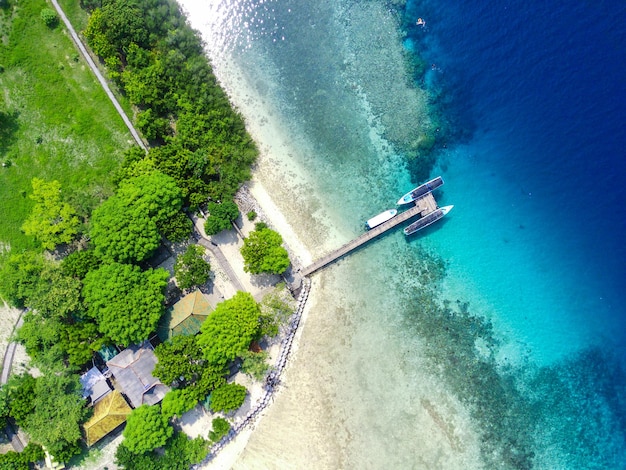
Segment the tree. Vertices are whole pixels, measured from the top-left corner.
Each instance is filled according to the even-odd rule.
[[[212,419],[212,429],[209,433],[209,439],[214,443],[218,442],[229,432],[231,428],[230,423],[226,419],[219,417]]]
[[[10,254],[6,260],[0,265],[0,292],[5,300],[12,305],[21,308],[25,306],[25,302],[30,296],[36,287],[39,279],[39,275],[47,264],[41,254],[30,251],[25,252]]]
[[[238,409],[243,403],[247,394],[247,390],[244,386],[234,383],[228,383],[214,390],[211,394],[210,407],[215,412],[222,412],[226,413]]]
[[[244,242],[241,252],[245,263],[244,270],[253,274],[267,273],[278,274],[284,273],[290,264],[288,252],[281,246],[283,241],[281,235],[267,227],[262,229],[251,232]]]
[[[190,390],[191,389],[178,389],[170,390],[165,396],[161,404],[162,414],[169,419],[175,416],[181,417],[186,412],[192,409],[198,402],[198,400]]]
[[[88,273],[84,281],[83,293],[88,309],[88,313],[97,321],[100,331],[114,342],[126,346],[146,340],[155,329],[163,310],[164,300],[164,291],[169,275],[166,270],[161,269],[142,271],[136,266],[117,263],[104,265],[99,269]]]
[[[203,259],[203,255],[205,251],[204,248],[198,245],[189,245],[185,253],[178,257],[174,266],[174,273],[178,286],[183,290],[190,289],[191,287],[198,286],[205,284],[209,278],[211,271],[211,267],[209,263]]]
[[[292,314],[294,310],[289,304],[285,297],[285,291],[284,284],[277,286],[276,290],[264,296],[260,304],[261,310],[259,334],[258,336],[259,340],[262,336],[273,337],[278,334],[280,326],[286,322]]]
[[[131,452],[137,454],[142,454],[148,452],[165,445],[168,439],[173,434],[173,429],[169,426],[167,417],[164,416],[158,406],[153,406],[143,405],[133,411],[128,417],[126,427],[123,433],[124,438],[123,445]]]
[[[26,424],[28,416],[32,413],[35,407],[34,400],[35,395],[36,379],[27,373],[11,376],[6,386],[7,392],[7,399],[9,408],[8,415],[15,419],[18,425],[23,426]]]
[[[38,445],[31,443],[30,442],[22,452],[10,451],[4,454],[0,454],[0,467],[4,470],[29,470],[32,466],[29,464],[38,462],[44,459],[44,453],[42,448]]]
[[[182,206],[182,196],[181,191],[173,178],[159,171],[156,170],[151,172],[139,175],[128,180],[123,181],[120,185],[116,195],[121,198],[130,206],[138,207],[144,215],[153,219],[159,228],[167,224],[171,218],[179,212]]]
[[[48,265],[42,270],[34,287],[25,303],[28,307],[36,311],[44,317],[49,318],[55,317],[62,319],[69,319],[72,315],[77,314],[83,311],[83,307],[81,297],[82,284],[80,280],[72,277],[66,276],[58,265]]]
[[[86,250],[82,250],[73,252],[64,258],[61,264],[62,269],[65,275],[80,279],[83,279],[89,271],[97,269],[101,263],[96,256],[93,250],[90,249]]]
[[[48,374],[36,379],[34,398],[34,410],[26,419],[25,428],[33,441],[42,445],[59,461],[66,461],[80,451],[81,430],[80,426],[88,417],[91,410],[85,407],[84,400],[81,395],[81,387],[78,376],[61,374]]]
[[[96,254],[105,261],[138,262],[145,260],[159,246],[160,240],[159,233],[180,210],[182,203],[182,195],[174,180],[170,177],[158,171],[153,171],[122,182],[116,194],[104,202],[94,212],[92,218],[91,236],[94,244]]]
[[[160,228],[162,236],[173,242],[181,242],[189,238],[193,229],[193,224],[191,220],[184,212],[180,211],[173,216],[167,223]]]
[[[226,201],[221,204],[210,202],[208,206],[209,215],[206,220],[205,225],[205,233],[208,235],[214,235],[223,230],[231,228],[231,224],[239,215],[239,210],[236,204],[231,201]]]
[[[92,215],[90,235],[95,247],[95,254],[106,262],[140,262],[149,257],[159,245],[160,239],[157,226],[154,220],[143,213],[141,208],[130,206],[119,197],[112,196],[95,209]]]
[[[61,184],[57,181],[46,182],[38,178],[33,178],[32,183],[33,193],[29,197],[36,202],[30,214],[21,229],[28,235],[35,237],[45,249],[53,250],[58,244],[71,242],[79,231],[80,223],[75,210],[68,204],[62,201],[61,194]]]
[[[152,373],[164,383],[171,386],[176,383],[179,386],[186,386],[194,383],[201,376],[206,362],[201,349],[196,342],[194,336],[189,336],[179,335],[164,343],[159,344],[154,351],[158,361]]]
[[[249,351],[245,351],[242,356],[243,362],[241,366],[241,372],[259,381],[263,380],[267,373],[270,367],[267,361],[270,355],[265,351],[258,352]]]
[[[258,330],[260,309],[250,293],[238,292],[234,297],[218,304],[215,310],[204,322],[201,328],[201,332],[197,339],[198,343],[203,350],[204,356],[210,363],[223,365],[241,355],[248,347]]]
[[[129,470],[188,470],[190,466],[203,460],[207,454],[208,450],[206,441],[200,437],[193,439],[188,439],[184,433],[175,433],[167,442],[162,451],[154,451],[142,454],[138,454],[131,452],[123,443],[117,448],[116,455],[116,464],[121,468]]]
[[[226,370],[220,365],[209,364],[204,357],[203,352],[196,342],[196,337],[180,335],[155,347],[155,354],[158,360],[152,373],[165,384],[186,389],[189,397],[193,396],[195,402],[202,400],[215,388],[225,383]]]
[[[41,10],[40,16],[45,25],[51,28],[55,28],[58,24],[58,17],[55,11],[49,8],[45,8]]]

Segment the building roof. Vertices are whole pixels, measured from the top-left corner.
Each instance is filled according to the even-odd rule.
[[[134,408],[147,404],[152,405],[160,402],[169,389],[156,378],[152,376],[152,372],[158,360],[154,354],[152,346],[147,341],[140,345],[132,345],[107,362],[109,369],[114,376],[116,387],[127,396]]]
[[[193,335],[199,332],[202,324],[212,310],[211,306],[204,295],[197,289],[192,292],[181,299],[164,314],[160,320],[157,332],[160,339],[164,341],[178,335]]]
[[[100,399],[109,393],[111,389],[102,373],[95,367],[92,368],[80,377],[80,381],[82,386],[83,392],[82,394],[83,398],[90,397],[92,403],[96,403]]]
[[[123,397],[116,389],[97,403],[94,407],[93,417],[83,425],[85,432],[87,445],[91,446],[115,429],[120,425],[125,422],[132,410]]]

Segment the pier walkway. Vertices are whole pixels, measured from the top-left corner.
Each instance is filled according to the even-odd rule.
[[[415,201],[415,204],[409,209],[397,215],[388,221],[370,230],[306,267],[299,272],[303,276],[307,276],[339,259],[370,241],[378,236],[420,214],[423,216],[438,209],[437,203],[431,191]]]

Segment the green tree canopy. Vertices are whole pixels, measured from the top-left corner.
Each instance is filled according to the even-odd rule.
[[[64,258],[61,264],[62,269],[65,274],[74,278],[83,279],[89,271],[97,269],[100,265],[100,263],[93,250],[90,249],[86,250],[82,250],[73,252]]]
[[[173,434],[173,428],[169,426],[167,418],[161,412],[160,407],[154,406],[143,405],[133,411],[128,417],[126,427],[123,433],[124,437],[123,445],[131,452],[137,454],[143,454],[165,445],[168,439]]]
[[[190,289],[191,287],[198,286],[205,284],[209,278],[211,271],[211,266],[203,257],[205,250],[202,246],[196,245],[189,245],[185,252],[181,255],[177,257],[174,267],[174,273],[178,286],[183,290]]]
[[[116,343],[126,346],[146,340],[155,329],[164,307],[164,291],[169,275],[167,271],[162,269],[142,271],[136,266],[117,263],[104,265],[98,270],[89,272],[84,281],[83,293],[89,314],[96,319],[100,330],[106,336]]]
[[[211,364],[225,364],[237,357],[247,350],[252,340],[258,331],[259,325],[260,308],[250,293],[238,292],[234,297],[219,303],[214,311],[203,323],[197,342],[203,350],[204,356]]]
[[[79,314],[84,310],[81,297],[82,284],[80,280],[72,277],[66,276],[58,265],[47,265],[41,272],[33,289],[25,303],[30,308],[35,310],[45,318],[50,318],[54,317],[64,319],[69,319],[72,315]]]
[[[215,235],[221,231],[229,229],[233,226],[231,224],[239,215],[239,210],[236,204],[231,201],[226,201],[220,204],[212,202],[208,204],[209,215],[205,222],[205,232],[209,235]]]
[[[209,438],[212,442],[217,443],[229,432],[231,428],[230,423],[226,419],[219,417],[212,419],[212,429],[209,433]]]
[[[248,390],[244,386],[234,383],[229,383],[215,389],[211,394],[210,406],[213,411],[218,412],[223,412],[227,413],[238,409],[243,404]]]
[[[284,273],[290,264],[288,252],[281,246],[283,241],[281,236],[276,232],[268,228],[260,228],[250,233],[248,238],[244,239],[244,244],[240,251],[245,261],[244,270],[253,274],[267,273],[278,274]]]
[[[80,426],[88,417],[91,410],[85,407],[85,402],[81,395],[81,386],[77,375],[48,374],[36,379],[36,383],[34,395],[34,410],[26,419],[25,428],[33,441],[46,447],[53,456],[60,461],[67,461],[73,455],[80,452],[79,442],[81,438],[81,431]]]
[[[23,451],[21,452],[10,451],[5,454],[0,454],[0,467],[4,470],[30,470],[31,466],[30,463],[35,463],[44,459],[44,453],[42,448],[38,444],[29,443]]]
[[[173,178],[159,171],[155,170],[124,181],[120,185],[116,195],[124,200],[127,204],[140,208],[144,215],[153,219],[157,225],[157,227],[161,227],[167,223],[171,217],[178,213],[182,206],[182,198],[181,191]]]
[[[154,351],[158,361],[152,373],[164,383],[171,386],[176,382],[180,386],[186,386],[195,382],[201,375],[206,362],[201,349],[196,342],[196,336],[189,336],[179,335],[164,343],[159,344]]]
[[[0,293],[5,300],[12,305],[18,307],[24,307],[26,301],[34,291],[38,283],[40,275],[44,268],[47,264],[41,254],[31,251],[19,253],[12,253],[0,265]]]
[[[163,399],[161,406],[163,415],[169,419],[175,416],[181,417],[186,412],[192,409],[198,402],[198,400],[191,389],[186,388],[182,389],[175,389],[168,392]]]
[[[185,336],[181,335],[157,346],[154,352],[158,360],[153,371],[153,375],[161,380],[164,384],[188,389],[188,396],[193,396],[196,402],[203,399],[215,388],[225,383],[226,371],[223,366],[208,363],[196,341],[197,336]]]
[[[160,241],[158,230],[155,221],[144,214],[140,207],[129,206],[125,201],[118,197],[114,196],[106,200],[93,212],[90,231],[92,240],[95,246],[95,252],[97,256],[108,262],[116,261],[123,262],[138,262],[146,259],[158,248]]]
[[[184,433],[176,433],[168,440],[164,448],[164,452],[154,451],[142,454],[132,453],[124,444],[124,440],[117,449],[116,454],[116,464],[121,468],[128,470],[188,470],[191,465],[202,461],[207,454],[208,450],[207,442],[200,437],[193,439],[188,439]]]
[[[167,225],[168,221],[181,210],[182,198],[180,190],[172,178],[158,171],[153,171],[122,182],[116,194],[102,203],[94,212],[92,217],[91,234],[96,254],[106,261],[137,262],[144,260],[159,246],[160,238],[159,234]]]
[[[61,243],[70,243],[78,233],[80,225],[80,221],[74,209],[67,203],[62,200],[60,183],[56,181],[47,182],[38,178],[33,178],[32,183],[33,192],[29,197],[34,200],[35,204],[29,216],[23,224],[22,229],[28,236],[33,236],[41,243],[44,248],[51,250]]]
[[[25,426],[28,416],[34,411],[35,405],[34,401],[35,395],[36,379],[27,373],[11,376],[7,384],[2,389],[3,393],[7,393],[7,400],[9,408],[8,414],[21,426]]]

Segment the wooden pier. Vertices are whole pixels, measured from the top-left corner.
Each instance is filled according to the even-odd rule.
[[[438,206],[431,191],[414,202],[414,205],[409,209],[399,214],[388,221],[370,230],[306,267],[299,272],[303,276],[307,276],[339,259],[370,241],[378,236],[418,215],[425,215],[436,210]]]

